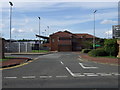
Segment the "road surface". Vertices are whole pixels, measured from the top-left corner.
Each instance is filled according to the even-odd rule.
[[[44,55],[40,55],[33,56],[35,55],[28,56],[34,58],[35,60],[31,62],[28,62],[27,64],[16,68],[8,69],[2,71],[2,87],[5,88],[118,88],[118,76],[120,75],[118,72],[118,66],[109,65],[105,64],[101,64],[83,60],[84,59],[81,59],[79,55],[73,52],[57,52],[59,53],[55,53]],[[28,57],[27,55],[26,57]]]

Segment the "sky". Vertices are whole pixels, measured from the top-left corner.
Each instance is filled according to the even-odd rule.
[[[62,31],[67,30],[73,33],[87,33],[93,35],[94,27],[94,11],[97,10],[97,11],[95,14],[95,36],[102,38],[111,38],[112,36],[112,25],[117,25],[118,23],[118,0],[98,0],[97,2],[94,0],[84,0],[84,2],[81,0],[60,0],[62,1],[54,0],[11,0],[12,4],[13,2],[12,13],[12,39],[39,39],[34,35],[39,34],[39,21],[38,17],[40,17],[40,34],[46,36],[47,36],[58,31]],[[0,4],[0,37],[2,37],[6,39],[9,39],[10,37],[10,12],[10,8],[9,1],[7,0],[3,0]],[[48,27],[49,25],[49,29]]]

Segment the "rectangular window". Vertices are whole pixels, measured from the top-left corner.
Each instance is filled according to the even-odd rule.
[[[54,39],[52,39],[52,42],[54,42]]]
[[[71,40],[71,38],[59,38],[59,40]]]

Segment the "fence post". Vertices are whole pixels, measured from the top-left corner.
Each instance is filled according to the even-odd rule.
[[[26,44],[26,53],[27,51],[27,42]]]
[[[20,42],[18,43],[19,49],[19,54],[20,52]]]
[[[3,59],[4,57],[4,39],[2,38],[0,38],[0,59]]]

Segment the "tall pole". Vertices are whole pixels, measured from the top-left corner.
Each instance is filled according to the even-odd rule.
[[[48,30],[48,38],[49,36],[49,26],[47,26]]]
[[[12,9],[13,3],[11,2],[9,2],[10,6],[10,36],[9,49],[9,53],[11,50],[10,51],[11,46],[11,35],[12,23]]]
[[[95,44],[96,46],[95,41],[95,14],[97,11],[96,9],[94,12],[94,29],[93,34],[94,32],[93,41],[93,49],[95,49]]]
[[[42,18],[38,17],[39,21],[39,36],[40,36],[40,19]],[[40,49],[40,45],[41,43],[40,39],[41,41],[40,37],[39,38],[39,51]]]
[[[11,41],[11,35],[12,23],[12,9],[13,3],[11,2],[9,2],[10,6],[10,43]]]

